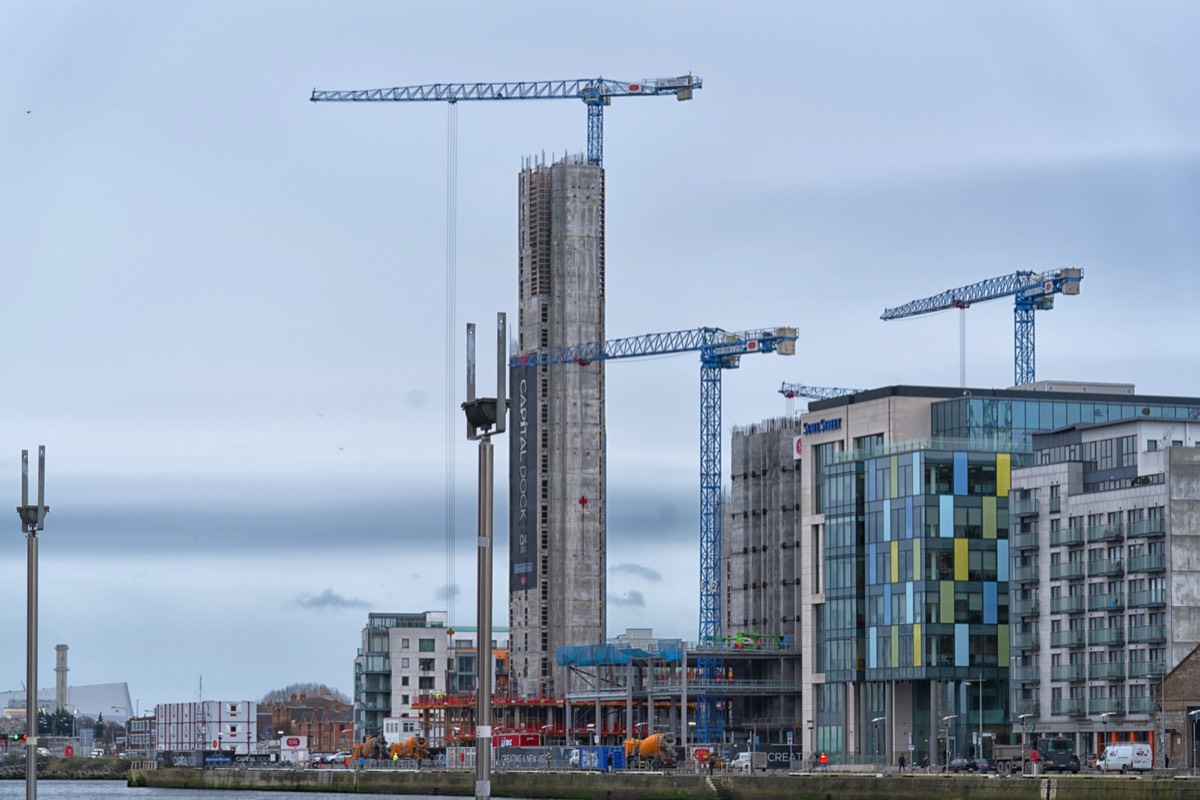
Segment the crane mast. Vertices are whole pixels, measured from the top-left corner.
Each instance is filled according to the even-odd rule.
[[[1034,311],[1053,309],[1055,294],[1078,295],[1084,270],[1076,268],[1064,268],[1052,272],[1038,273],[1022,271],[947,291],[893,308],[886,309],[880,318],[885,321],[920,315],[953,308],[966,309],[973,303],[1014,296],[1014,385],[1032,384],[1035,380]]]
[[[546,81],[459,83],[440,83],[365,90],[313,90],[310,100],[314,102],[447,102],[495,100],[576,99],[586,104],[588,113],[587,158],[589,164],[601,166],[603,158],[603,109],[615,97],[642,97],[672,95],[679,101],[691,100],[695,90],[703,87],[702,79],[689,74],[672,78],[647,79],[640,82],[624,82],[601,78]]]
[[[698,351],[701,363],[701,418],[700,457],[701,509],[699,642],[702,649],[719,647],[723,639],[721,599],[721,405],[722,370],[737,368],[743,355],[776,352],[782,355],[794,355],[797,330],[788,326],[731,333],[718,328],[706,327],[690,330],[648,334],[528,353],[510,358],[510,365],[516,367],[574,363],[585,367],[595,360],[630,358]],[[724,729],[723,719],[717,708],[717,699],[709,689],[702,689],[697,698],[697,734],[704,741],[718,741]],[[702,652],[698,658],[703,687],[712,687],[724,666],[719,654]]]

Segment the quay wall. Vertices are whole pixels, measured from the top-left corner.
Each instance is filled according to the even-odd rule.
[[[1200,779],[1082,776],[1005,778],[951,775],[804,774],[777,776],[708,776],[685,773],[596,773],[588,772],[506,771],[492,775],[491,792],[492,797],[553,798],[560,800],[829,800],[1007,800],[1077,800],[1194,800],[1200,796]],[[459,771],[395,771],[228,769],[208,770],[170,768],[130,772],[129,785],[171,788],[452,796],[475,797],[474,773]]]

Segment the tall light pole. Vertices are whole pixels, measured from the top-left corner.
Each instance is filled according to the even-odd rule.
[[[983,678],[981,673],[978,681],[979,699],[979,710],[978,731],[975,756],[977,758],[983,758]],[[973,682],[969,680],[964,681],[965,686],[971,686]]]
[[[951,748],[950,744],[951,740],[950,733],[950,722],[957,719],[959,715],[947,715],[942,717],[942,721],[946,734],[946,757],[945,766],[948,770],[951,758],[950,754]]]
[[[882,716],[871,719],[874,731],[875,745],[877,753],[876,754],[877,756],[882,755],[882,749],[879,745],[879,723],[885,721],[886,717]]]
[[[1026,769],[1026,753],[1028,738],[1028,730],[1029,724],[1025,721],[1035,715],[1030,713],[1020,714],[1018,718],[1021,724],[1022,730],[1022,774],[1024,774]]]
[[[491,651],[492,627],[493,504],[493,483],[494,457],[491,435],[505,432],[508,407],[506,391],[506,316],[500,312],[497,316],[497,396],[493,398],[475,398],[475,327],[473,323],[467,325],[467,400],[462,405],[468,424],[467,439],[479,442],[478,504],[477,615],[478,636],[477,649],[476,742],[476,800],[490,800],[492,674]]]
[[[1108,740],[1108,723],[1109,713],[1105,712],[1100,715],[1103,723],[1103,738],[1100,749],[1097,755],[1103,755],[1107,746]]]
[[[44,529],[44,518],[49,509],[44,503],[45,473],[45,446],[39,446],[38,457],[38,494],[36,507],[29,505],[28,450],[22,450],[22,490],[21,505],[17,508],[23,531],[27,538],[27,639],[26,712],[27,728],[26,761],[26,800],[36,800],[36,755],[38,743],[37,692],[38,597],[38,546],[37,533]]]

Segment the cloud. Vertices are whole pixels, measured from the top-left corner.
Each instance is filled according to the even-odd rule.
[[[630,607],[645,608],[645,600],[642,593],[634,589],[619,596],[609,595],[609,603],[614,606],[621,607]]]
[[[350,598],[334,593],[332,589],[327,588],[320,594],[315,596],[307,594],[302,594],[296,598],[293,605],[312,610],[324,610],[328,609],[335,610],[370,608],[373,604],[363,600]]]
[[[461,589],[457,583],[449,586],[444,585],[437,587],[435,594],[437,599],[449,601],[461,597]]]
[[[663,580],[662,574],[651,568],[637,564],[627,563],[621,563],[609,568],[610,574],[614,574],[621,573],[633,575],[644,579],[648,581],[657,583]]]

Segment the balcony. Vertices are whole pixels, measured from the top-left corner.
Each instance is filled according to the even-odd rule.
[[[1087,542],[1120,541],[1123,537],[1123,526],[1119,523],[1091,526],[1087,527]]]
[[[1020,565],[1012,568],[1010,578],[1011,582],[1025,583],[1038,582],[1038,564],[1034,564]]]
[[[1049,514],[1059,514],[1061,511],[1061,497],[1056,495],[1049,497]]]
[[[1139,626],[1131,626],[1129,630],[1129,641],[1132,643],[1151,642],[1166,642],[1165,625],[1141,625]]]
[[[1061,698],[1052,701],[1052,714],[1056,716],[1081,716],[1086,715],[1086,700],[1083,698]]]
[[[1085,564],[1081,561],[1070,561],[1051,565],[1051,580],[1076,580],[1085,578]]]
[[[1088,609],[1092,611],[1101,611],[1106,610],[1114,612],[1123,610],[1124,606],[1123,596],[1119,593],[1107,594],[1093,595],[1088,597]]]
[[[1052,531],[1050,535],[1050,542],[1052,546],[1066,546],[1083,545],[1086,539],[1084,529],[1076,527]]]
[[[1165,606],[1165,590],[1161,589],[1154,589],[1156,590],[1132,592],[1129,595],[1129,601],[1128,605],[1130,608],[1161,607]]]
[[[1039,634],[1032,632],[1020,632],[1013,634],[1013,646],[1018,649],[1035,649],[1039,647]]]
[[[1128,538],[1159,537],[1165,536],[1165,519],[1161,518],[1156,519],[1142,520],[1128,523]]]
[[[1087,672],[1085,663],[1076,664],[1056,665],[1052,666],[1051,677],[1053,681],[1084,682],[1087,680]]]
[[[1135,696],[1129,698],[1128,705],[1128,713],[1135,714],[1148,714],[1153,713],[1155,705],[1154,697],[1150,696]]]
[[[1107,663],[1097,663],[1089,664],[1088,675],[1090,680],[1124,680],[1125,676],[1125,666],[1123,662],[1109,662]],[[1092,711],[1097,711],[1094,707]]]
[[[1164,667],[1161,661],[1130,661],[1128,675],[1129,679],[1140,678],[1147,678],[1156,682],[1162,679],[1164,672]]]
[[[1099,559],[1088,562],[1088,575],[1092,577],[1099,576],[1114,576],[1124,574],[1124,566],[1121,559]]]
[[[1066,596],[1052,597],[1051,602],[1051,609],[1052,613],[1066,613],[1070,614],[1083,613],[1085,609],[1085,598],[1081,595],[1070,595]]]
[[[1086,632],[1081,630],[1051,631],[1051,647],[1058,647],[1082,648],[1087,645],[1087,641]]]
[[[1027,598],[1014,597],[1010,598],[1010,613],[1018,615],[1036,615],[1039,613],[1040,605],[1037,597]]]
[[[1092,646],[1112,646],[1124,644],[1124,631],[1119,628],[1105,628],[1103,629],[1094,629],[1088,631],[1088,644]]]
[[[1036,718],[1040,716],[1040,704],[1031,700],[1025,699],[1014,699],[1012,707],[1012,713],[1015,719],[1019,719],[1021,716],[1030,715]]]
[[[1128,560],[1129,565],[1128,572],[1161,572],[1165,571],[1165,553],[1156,553],[1142,556],[1132,557]]]
[[[1126,705],[1123,698],[1109,697],[1111,698],[1096,698],[1091,700],[1089,704],[1090,713],[1094,715],[1098,714],[1107,713],[1111,715],[1124,715],[1126,712]]]
[[[1027,499],[1014,499],[1010,498],[1009,511],[1011,516],[1023,517],[1026,516],[1037,516],[1039,512],[1039,504],[1037,498]]]
[[[1010,667],[1010,682],[1015,683],[1036,683],[1040,681],[1040,671],[1038,666],[1034,665],[1024,665]]]
[[[1010,535],[1010,546],[1016,549],[1036,549],[1039,545],[1037,532],[1022,532],[1014,535]]]

